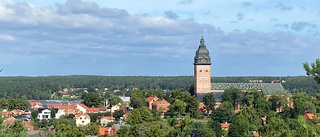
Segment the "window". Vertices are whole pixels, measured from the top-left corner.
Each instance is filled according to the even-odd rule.
[[[208,72],[208,70],[205,71]]]
[[[84,121],[81,122],[84,123]]]
[[[202,72],[202,70],[199,71]]]
[[[82,117],[79,118],[82,119]]]

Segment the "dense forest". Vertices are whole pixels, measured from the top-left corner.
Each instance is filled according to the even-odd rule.
[[[7,97],[19,98],[25,95],[28,99],[43,100],[50,99],[50,95],[62,89],[67,88],[83,88],[92,89],[96,88],[100,90],[107,88],[111,91],[116,90],[123,90],[137,88],[141,89],[168,90],[180,89],[184,91],[188,91],[193,84],[193,76],[104,76],[82,75],[74,75],[72,76],[57,76],[35,77],[0,77],[0,97],[9,98]],[[302,76],[273,77],[267,76],[256,77],[253,76],[249,77],[212,77],[212,83],[247,83],[251,80],[262,80],[263,83],[270,83],[275,80],[284,80],[282,84],[290,93],[301,92],[306,92],[313,96],[316,93],[320,93],[320,86],[314,81],[312,77]]]

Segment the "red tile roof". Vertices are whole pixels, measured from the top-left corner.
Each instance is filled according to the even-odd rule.
[[[87,108],[86,111],[89,112],[99,112],[100,108],[96,108],[94,107],[92,108]]]
[[[102,118],[105,118],[109,120],[114,120],[116,118],[109,116],[105,116]]]
[[[158,99],[158,97],[154,95],[149,96],[145,101],[148,102],[149,102],[155,98]]]
[[[309,119],[313,119],[314,115],[315,114],[310,113],[306,113],[305,115],[304,113],[304,117],[307,121]]]
[[[76,113],[75,118],[81,117],[79,116],[86,115],[84,116],[90,117],[87,113],[86,113],[81,112],[77,114]]]
[[[253,132],[252,133],[254,137],[259,137],[259,133],[255,131]]]
[[[231,123],[221,123],[221,128],[229,128]]]

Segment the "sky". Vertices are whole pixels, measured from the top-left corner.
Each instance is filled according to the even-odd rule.
[[[3,70],[0,76],[40,76],[63,75],[93,75],[116,76],[193,76],[193,60],[202,35],[205,39],[205,43],[210,52],[212,64],[212,76],[287,76],[306,75],[301,63],[308,62],[314,62],[316,58],[320,58],[320,1],[314,0],[187,0],[74,0],[0,0],[0,66]]]

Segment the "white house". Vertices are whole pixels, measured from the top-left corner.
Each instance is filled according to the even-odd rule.
[[[38,111],[39,112],[37,118],[41,120],[44,119],[51,119],[51,110],[46,108],[39,108]],[[56,112],[57,114],[58,109],[54,109]]]
[[[76,122],[76,124],[79,128],[79,126],[84,126],[90,124],[90,117],[87,113],[83,113],[81,112],[77,114],[76,114],[74,118]]]

